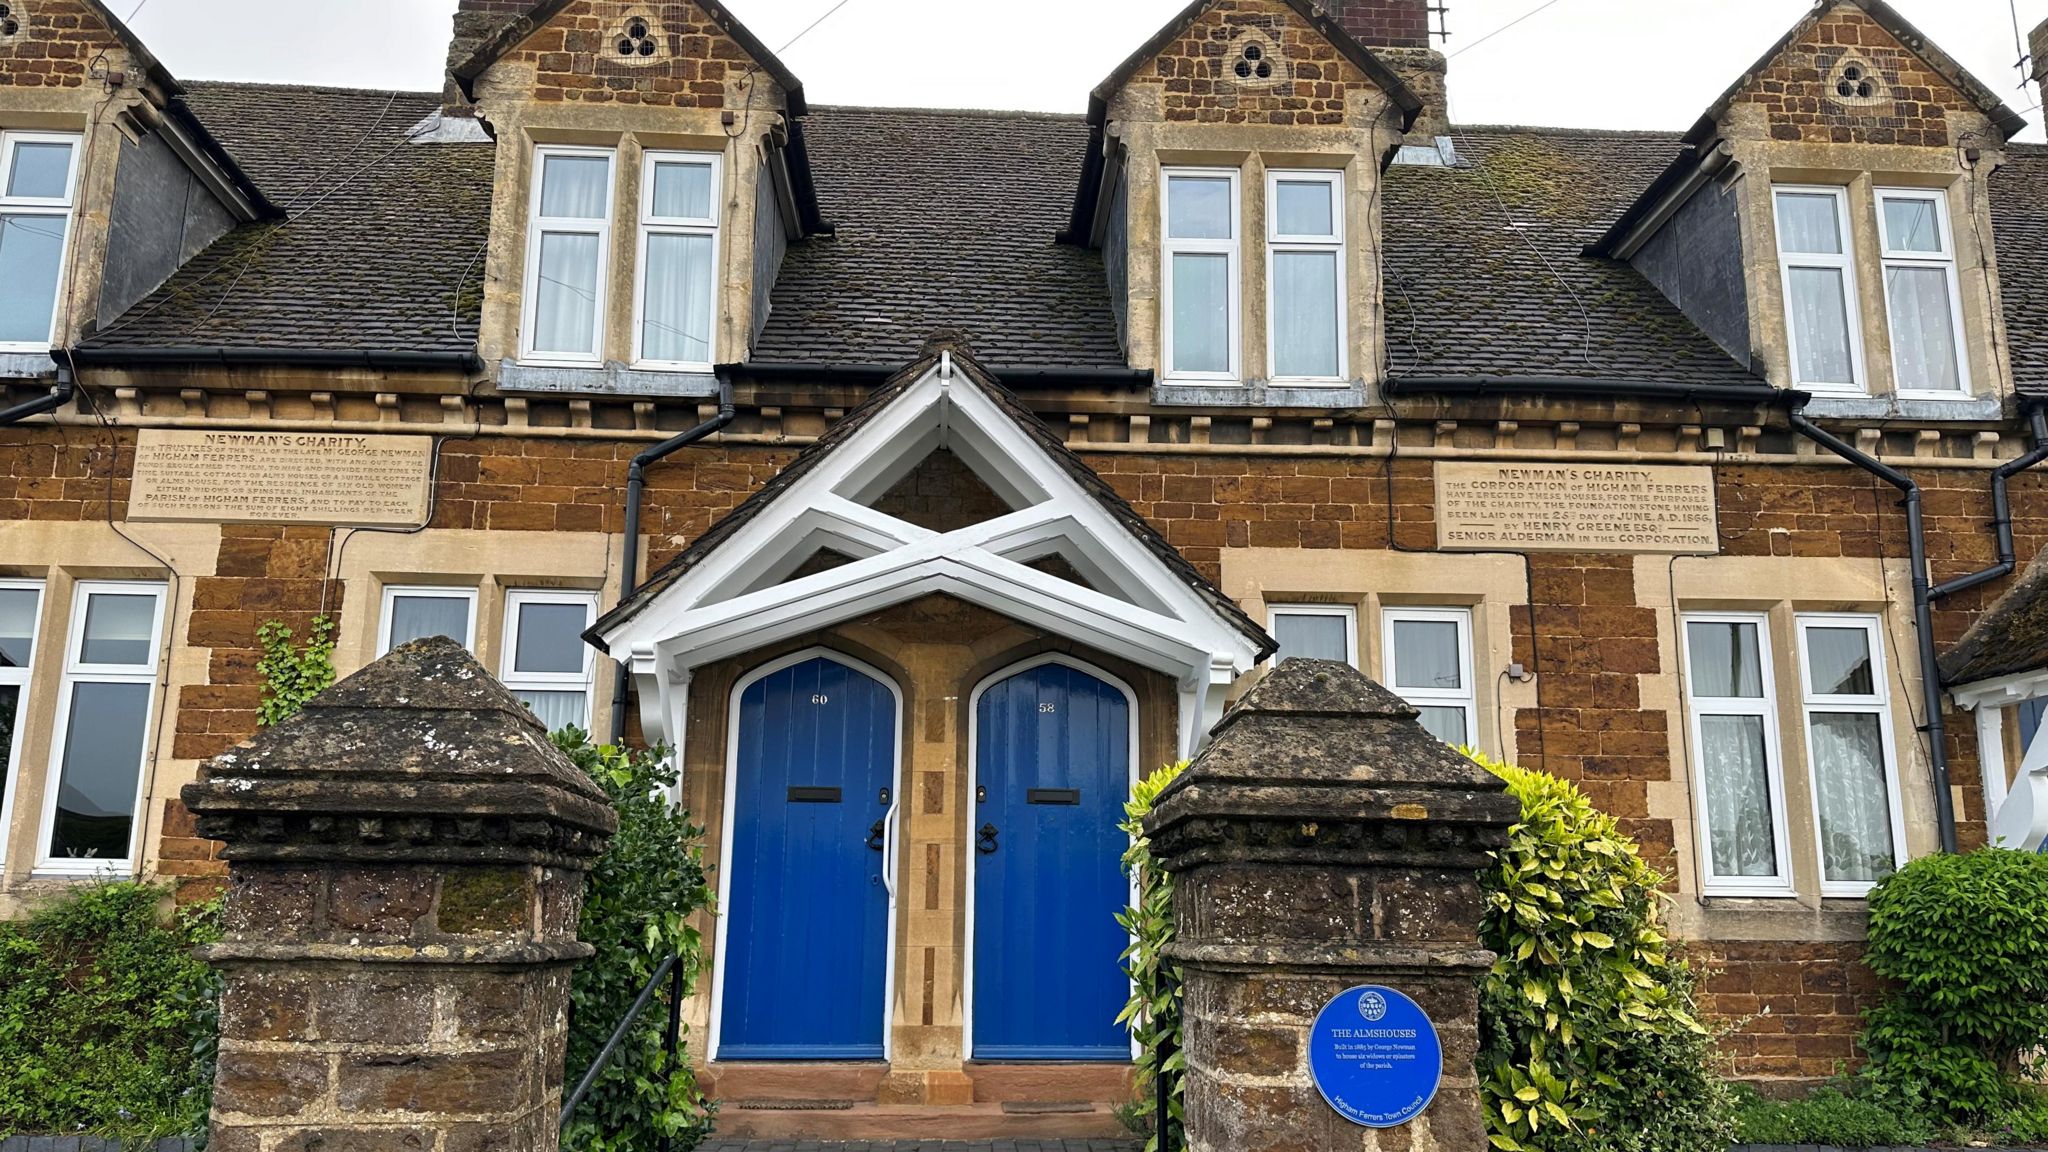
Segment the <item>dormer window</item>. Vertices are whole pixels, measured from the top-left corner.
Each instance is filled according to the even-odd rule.
[[[1845,188],[1781,186],[1774,189],[1779,256],[1785,296],[1793,386],[1818,391],[1861,392],[1865,389],[1860,328],[1856,321],[1854,270]]]
[[[1271,377],[1277,380],[1326,383],[1340,381],[1345,377],[1343,222],[1343,178],[1340,172],[1275,171],[1268,174],[1268,255]]]
[[[611,231],[615,154],[608,149],[544,146],[537,149],[526,269],[523,359],[533,362],[586,365],[601,363]]]
[[[74,207],[79,137],[71,134],[0,132],[0,351],[43,351],[53,340],[71,215]]]
[[[635,360],[640,368],[710,370],[712,363],[721,160],[715,154],[647,152],[642,177]]]
[[[1900,392],[1952,395],[1967,389],[1956,263],[1945,198],[1939,190],[1879,189],[1877,193],[1879,235],[1896,386]]]
[[[1240,244],[1238,174],[1235,169],[1167,169],[1164,173],[1164,359],[1168,378],[1201,382],[1235,382],[1238,377]]]

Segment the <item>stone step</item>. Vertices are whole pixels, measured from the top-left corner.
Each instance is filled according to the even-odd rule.
[[[1026,1064],[968,1063],[964,1070],[973,1083],[974,1099],[977,1103],[1082,1101],[1118,1104],[1133,1099],[1134,1070],[1130,1065],[1097,1063],[1065,1064]]]
[[[994,1103],[942,1106],[858,1104],[843,1108],[808,1107],[781,1109],[756,1106],[721,1108],[715,1128],[720,1139],[779,1140],[918,1140],[1125,1139],[1130,1135],[1107,1104],[1088,1105],[1084,1111],[1078,1101],[1071,1110],[1016,1112]]]
[[[717,1062],[698,1070],[699,1088],[711,1097],[730,1102],[761,1101],[835,1101],[874,1103],[889,1066],[881,1062],[775,1063],[737,1063]]]

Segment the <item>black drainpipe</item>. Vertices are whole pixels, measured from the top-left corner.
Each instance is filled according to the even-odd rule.
[[[1929,740],[1937,820],[1942,852],[1954,854],[1958,846],[1942,701],[1944,689],[1935,648],[1932,623],[1932,601],[2010,574],[2016,565],[2008,487],[2009,478],[2048,458],[2048,420],[2037,401],[2021,401],[2028,408],[2034,444],[2029,452],[1994,469],[1992,486],[1998,561],[1987,568],[1932,586],[1927,571],[1922,493],[1912,478],[1868,455],[1806,419],[1803,409],[1810,397],[1800,392],[1788,392],[1790,424],[1795,431],[1902,492],[1906,513],[1914,613],[1926,730]]]
[[[630,601],[638,587],[637,574],[641,512],[646,468],[672,454],[722,429],[733,420],[735,412],[731,375],[725,366],[719,366],[719,408],[715,416],[669,439],[644,450],[633,457],[629,465],[626,497],[620,605]],[[623,738],[630,675],[627,661],[616,661],[616,668],[609,742],[617,745]]]
[[[69,367],[61,365],[57,368],[56,385],[51,392],[0,411],[0,427],[10,426],[30,417],[52,411],[70,402],[76,390],[74,375]]]

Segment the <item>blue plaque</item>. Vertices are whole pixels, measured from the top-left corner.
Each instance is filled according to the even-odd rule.
[[[1442,1044],[1431,1020],[1409,996],[1385,986],[1360,986],[1339,993],[1319,1013],[1309,1037],[1309,1067],[1316,1087],[1332,1108],[1352,1123],[1374,1128],[1391,1128],[1410,1122],[1427,1108],[1440,1086],[1443,1068]]]

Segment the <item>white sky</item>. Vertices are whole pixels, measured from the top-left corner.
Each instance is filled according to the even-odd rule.
[[[844,6],[782,54],[814,103],[1081,111],[1089,89],[1185,4],[1184,0],[845,0]],[[1552,6],[1451,60],[1450,88],[1454,119],[1461,122],[1682,130],[1811,5],[1809,0],[1557,0]],[[429,90],[439,88],[452,0],[143,0],[132,27],[178,77]],[[2037,92],[2020,86],[2008,0],[1894,0],[1896,8],[2031,121],[2026,139],[2043,140]],[[771,48],[785,44],[840,0],[727,0],[728,7]],[[1449,0],[1452,53],[1538,7],[1542,0]],[[2023,30],[2048,17],[2048,0],[2016,0]],[[110,0],[118,13],[134,11],[135,0]]]

